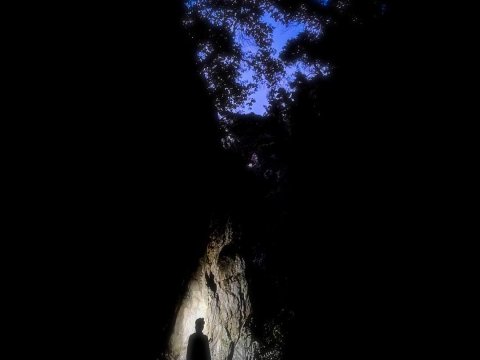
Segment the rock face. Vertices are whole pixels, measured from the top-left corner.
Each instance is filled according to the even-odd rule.
[[[201,259],[199,267],[190,282],[184,298],[178,310],[174,327],[169,343],[168,360],[185,360],[189,335],[195,332],[195,320],[201,317],[205,319],[204,333],[208,336],[212,360],[254,360],[258,352],[259,344],[252,339],[250,324],[252,312],[247,283],[245,276],[245,262],[233,249],[233,235],[231,227],[227,226],[221,231],[212,235],[205,256]]]

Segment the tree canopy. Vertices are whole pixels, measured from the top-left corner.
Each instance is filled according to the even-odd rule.
[[[247,0],[187,0],[186,5],[187,12],[183,22],[196,44],[197,66],[213,99],[224,134],[222,140],[224,147],[242,153],[247,167],[276,183],[286,174],[289,138],[296,119],[292,118],[293,104],[311,83],[318,88],[334,74],[338,65],[338,37],[349,29],[363,28],[388,10],[388,0],[327,0],[323,1]],[[266,94],[266,112],[254,115],[251,110],[261,90]],[[284,38],[281,46],[277,44],[282,34],[274,33],[277,27],[286,30],[295,27],[293,35]],[[319,91],[312,95],[316,99],[309,104],[312,113],[320,114]]]
[[[247,113],[255,101],[255,92],[262,86],[266,87],[271,101],[283,92],[292,95],[295,91],[295,81],[300,76],[310,79],[327,76],[334,65],[328,55],[315,53],[312,49],[326,36],[332,27],[345,26],[346,23],[361,24],[385,11],[386,5],[384,1],[342,1],[338,0],[324,1],[244,0],[188,0],[187,5],[187,13],[184,22],[197,44],[197,61],[208,88],[214,99],[220,118],[227,118],[233,113]],[[286,27],[298,26],[298,33],[283,48],[275,49],[273,45],[275,40],[274,29],[282,25]]]

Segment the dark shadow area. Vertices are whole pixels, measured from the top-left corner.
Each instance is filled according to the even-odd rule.
[[[244,240],[236,249],[226,248],[222,256],[229,257],[238,252],[246,258],[257,335],[266,330],[262,327],[285,308],[287,329],[286,359],[349,357],[387,358],[410,353],[420,329],[400,330],[424,304],[414,302],[424,280],[414,280],[417,260],[423,256],[427,245],[417,239],[427,235],[434,206],[440,202],[436,181],[427,173],[438,165],[434,140],[429,141],[441,124],[434,125],[425,95],[433,80],[430,64],[422,59],[425,41],[418,30],[423,14],[419,6],[414,8],[418,17],[404,26],[413,9],[398,3],[387,17],[362,28],[346,27],[333,34],[321,49],[334,59],[336,69],[333,78],[303,85],[292,108],[291,139],[275,148],[289,169],[281,194],[273,196],[269,184],[247,169],[241,153],[226,152],[221,148],[215,110],[194,63],[194,46],[181,25],[182,3],[172,1],[166,6],[119,5],[108,9],[96,9],[97,16],[75,37],[67,39],[72,45],[58,66],[68,79],[59,81],[59,94],[47,104],[59,124],[45,153],[31,155],[39,158],[41,165],[31,173],[39,182],[38,210],[47,218],[37,228],[48,237],[62,240],[54,248],[63,254],[51,276],[66,288],[57,302],[63,304],[69,323],[84,324],[90,329],[79,340],[65,334],[68,351],[106,359],[120,358],[156,360],[166,347],[180,298],[206,247],[212,216],[221,223],[231,219]],[[210,273],[205,280],[215,293],[215,279]]]
[[[71,336],[62,343],[70,352],[103,358],[156,359],[165,347],[172,327],[177,304],[208,240],[209,228],[213,213],[225,218],[231,215],[223,212],[226,207],[241,213],[250,199],[257,197],[257,180],[245,171],[241,157],[222,152],[212,102],[194,64],[193,47],[181,24],[182,1],[155,6],[119,5],[107,9],[99,6],[94,15],[88,14],[88,26],[82,23],[75,34],[68,37],[69,48],[61,52],[63,61],[54,69],[68,78],[58,79],[59,94],[44,104],[58,123],[43,141],[48,144],[47,151],[37,154],[41,166],[34,171],[35,178],[43,179],[38,204],[48,204],[48,209],[42,208],[45,219],[40,226],[53,238],[62,239],[64,252],[53,278],[68,288],[61,292],[71,323],[85,324],[90,330],[78,341]]]

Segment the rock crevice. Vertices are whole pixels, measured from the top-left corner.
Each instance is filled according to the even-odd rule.
[[[227,225],[223,231],[214,233],[196,272],[189,283],[186,293],[178,310],[173,331],[169,343],[169,350],[167,356],[170,360],[185,360],[188,340],[189,335],[194,332],[194,324],[196,319],[202,317],[206,320],[204,332],[209,340],[212,360],[253,360],[258,344],[253,339],[251,330],[248,324],[252,311],[247,282],[245,276],[245,261],[240,255],[235,253],[230,246],[234,240],[232,228]],[[222,251],[228,246],[228,251]],[[228,252],[228,256],[224,255]]]

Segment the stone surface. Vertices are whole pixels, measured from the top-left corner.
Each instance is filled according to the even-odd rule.
[[[212,356],[212,360],[252,360],[258,357],[259,344],[252,337],[250,326],[252,311],[247,282],[245,276],[245,262],[233,249],[233,233],[230,227],[226,226],[220,231],[213,234],[205,255],[201,260],[198,269],[190,281],[187,291],[177,313],[174,329],[169,342],[169,350],[166,358],[173,360],[185,360],[188,337],[194,332],[195,320],[201,317],[205,318],[205,325],[204,332],[208,337]]]

